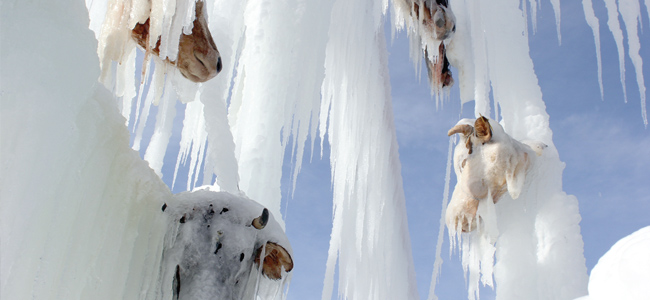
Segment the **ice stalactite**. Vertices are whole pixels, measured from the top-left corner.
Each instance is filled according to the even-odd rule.
[[[299,170],[307,134],[315,132],[320,96],[318,87],[322,81],[324,53],[328,20],[328,1],[306,1],[298,0],[282,2],[263,0],[248,0],[244,13],[244,22],[246,29],[238,62],[230,105],[229,118],[236,146],[235,153],[239,163],[240,187],[242,191],[268,208],[274,215],[279,216],[281,199],[280,186],[284,153],[290,136],[294,136],[292,150],[296,153],[294,171]]]
[[[638,34],[639,21],[641,20],[641,12],[639,2],[638,0],[619,0],[619,13],[625,25],[627,37],[628,56],[631,60],[634,67],[641,104],[641,110],[643,121],[646,127],[648,125],[646,105],[646,90],[643,72],[643,62],[641,56],[639,55],[640,47],[640,42]]]
[[[595,15],[593,7],[593,4],[591,0],[583,0],[582,3],[585,16],[585,19],[592,30],[594,37],[596,53],[598,78],[599,85],[601,97],[604,101],[603,83],[602,78],[602,62],[601,53],[600,30],[599,21]]]
[[[610,30],[614,38],[617,49],[619,62],[619,67],[620,79],[623,91],[624,100],[627,102],[627,95],[625,81],[625,52],[623,44],[623,33],[620,25],[618,11],[618,7],[615,0],[604,0],[606,7],[608,15],[608,19],[607,23]]]
[[[176,114],[176,110],[175,108],[176,102],[172,94],[173,93],[172,89],[167,88],[165,91],[158,110],[156,122],[153,135],[145,153],[144,159],[149,162],[152,169],[162,178],[162,169],[163,161],[172,132],[173,122]],[[166,85],[171,87],[169,76]]]
[[[199,172],[203,161],[207,138],[207,133],[205,130],[205,120],[203,114],[204,105],[199,101],[194,101],[186,104],[185,115],[180,144],[181,147],[178,154],[172,184],[172,190],[175,184],[178,172],[179,165],[187,162],[188,154],[190,157],[190,169],[187,178],[186,190],[192,190],[195,186],[198,179]]]
[[[334,3],[325,60],[325,77],[322,88],[321,127],[327,129],[320,132],[322,138],[327,134],[331,149],[330,157],[334,199],[334,217],[322,299],[330,299],[333,291],[335,273],[338,265],[338,296],[343,299],[418,299],[416,283],[406,216],[405,203],[391,103],[387,65],[387,55],[383,29],[383,14],[387,4],[376,1],[354,0],[339,0]]]
[[[244,35],[244,21],[243,14],[247,1],[228,1],[218,0],[213,2],[208,2],[209,22],[213,37],[219,48],[223,64],[223,71],[210,81],[204,84],[201,94],[201,101],[204,106],[203,112],[207,134],[207,146],[203,176],[203,185],[213,185],[213,175],[216,175],[216,183],[221,190],[233,193],[239,192],[239,173],[237,160],[235,156],[235,146],[228,118],[228,104],[239,53]]]
[[[556,27],[558,42],[561,46],[562,37],[561,39],[561,15],[560,0],[548,0],[550,1],[553,8],[554,13],[556,22]]]
[[[620,78],[624,101],[628,100],[626,84],[625,53],[625,48],[624,41],[626,36],[627,40],[628,56],[634,66],[636,79],[639,92],[642,118],[643,122],[646,127],[648,123],[646,103],[646,91],[645,81],[643,73],[643,63],[642,58],[639,53],[641,46],[639,28],[642,23],[642,14],[640,0],[603,0],[607,11],[607,22],[609,29],[613,36],[618,53],[619,68]],[[598,20],[594,14],[590,1],[584,1],[583,5],[587,22],[594,32],[599,70],[599,83],[602,81],[601,76],[600,39],[597,28]],[[619,19],[622,20],[625,27],[625,36],[623,33]],[[644,1],[646,8],[650,13],[649,1]],[[601,95],[602,93],[602,82],[601,84]]]

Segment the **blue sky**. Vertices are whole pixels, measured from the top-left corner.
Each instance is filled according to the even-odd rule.
[[[626,56],[626,84],[629,103],[624,102],[620,80],[617,53],[613,38],[606,24],[606,10],[601,0],[594,0],[594,9],[600,21],[601,45],[603,62],[604,101],[600,95],[597,76],[595,47],[592,31],[585,21],[581,1],[561,1],[562,16],[561,20],[562,46],[558,44],[554,15],[549,1],[542,1],[537,20],[537,32],[530,35],[531,55],[550,119],[554,142],[566,167],[563,174],[564,192],[578,197],[582,219],[581,225],[587,267],[589,272],[604,253],[618,240],[642,227],[650,225],[650,154],[650,134],[643,124],[638,89],[632,63]],[[446,131],[462,117],[473,117],[473,102],[468,103],[461,109],[457,85],[451,90],[449,99],[437,110],[424,74],[418,79],[408,54],[408,40],[405,33],[401,33],[390,44],[390,24],[386,24],[392,96],[411,240],[420,296],[425,300],[429,291],[443,193],[448,141]],[[329,147],[325,144],[323,160],[319,158],[320,148],[314,150],[314,159],[310,162],[307,154],[298,179],[294,197],[291,197],[290,164],[285,163],[282,187],[284,216],[286,220],[287,234],[294,250],[295,266],[288,299],[320,299],[323,283],[332,223],[332,198],[329,163]],[[443,299],[463,299],[467,294],[461,265],[456,255],[449,256],[446,235],[442,253],[444,262],[436,294]],[[642,5],[641,55],[645,62],[643,72],[647,83],[650,78],[650,22]],[[182,124],[176,124],[163,169],[165,183],[171,183]],[[494,299],[494,292],[489,289],[481,289],[481,299]],[[177,122],[183,118],[183,105],[177,103]],[[151,129],[155,120],[155,108],[148,121]],[[174,192],[184,191],[184,184],[177,184]],[[141,149],[146,149],[148,139],[144,138]],[[285,162],[290,161],[290,153],[286,154]]]

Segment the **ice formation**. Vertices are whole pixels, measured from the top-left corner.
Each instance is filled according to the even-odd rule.
[[[86,7],[75,1],[3,2],[2,17],[2,176],[0,181],[2,258],[0,299],[50,298],[73,299],[155,299],[163,288],[159,275],[167,218],[160,208],[173,197],[161,178],[178,108],[185,110],[176,170],[189,159],[191,167],[187,178],[172,177],[176,185],[183,183],[187,190],[204,183],[231,193],[243,192],[269,209],[282,229],[280,183],[283,164],[293,163],[292,178],[295,185],[307,141],[313,146],[317,137],[331,145],[331,155],[334,216],[323,298],[331,298],[336,277],[339,298],[418,299],[406,217],[399,158],[392,113],[383,26],[389,0],[290,0],[206,1],[207,21],[224,63],[221,74],[204,84],[191,83],[165,61],[177,55],[179,33],[192,31],[196,3],[191,0],[130,1],[86,0]],[[504,299],[571,298],[586,294],[587,283],[576,198],[561,191],[562,164],[554,146],[545,108],[528,51],[528,9],[534,32],[539,1],[489,1],[454,0],[450,4],[457,26],[453,39],[445,43],[449,59],[457,69],[462,102],[475,101],[475,112],[498,120],[505,131],[516,140],[538,140],[549,145],[531,173],[537,179],[514,201],[506,196],[496,205],[489,204],[478,208],[488,230],[464,236],[458,243],[468,279],[469,298],[477,297],[478,284],[496,285],[498,297]],[[641,97],[642,115],[646,123],[645,88],[637,34],[641,7],[633,0],[605,0],[609,26],[619,52],[621,82],[625,90],[625,35]],[[129,30],[149,14],[156,16],[150,24],[150,37],[162,37],[158,56],[144,55],[142,66]],[[582,1],[597,44],[599,24],[589,9],[590,0]],[[424,43],[441,44],[413,38],[413,59],[419,64]],[[132,148],[144,151],[145,163],[130,147],[126,124],[135,131]],[[145,137],[146,124],[155,110],[156,118],[152,138]],[[559,1],[552,1],[560,40]],[[405,28],[406,20],[393,13],[396,29]],[[294,160],[284,161],[285,147],[289,146]],[[95,83],[100,76],[112,92]],[[429,298],[435,298],[435,273]],[[627,32],[620,30],[619,13]],[[151,49],[158,40],[149,39]]]
[[[618,53],[620,79],[625,101],[627,103],[627,98],[625,74],[625,60],[624,37],[619,20],[622,19],[627,32],[628,45],[628,56],[631,60],[636,72],[635,73],[640,96],[642,119],[647,128],[646,89],[642,69],[642,60],[639,54],[640,43],[639,45],[638,27],[641,16],[641,10],[638,0],[604,0],[608,15],[607,25],[613,36],[615,41]],[[596,33],[594,35],[597,44],[601,43]],[[592,30],[598,31],[592,27],[593,19],[588,17],[591,21]],[[588,7],[584,9],[587,15]],[[649,2],[645,1],[646,8]]]
[[[356,0],[339,0],[334,3],[325,60],[325,77],[322,88],[323,100],[321,106],[320,134],[323,141],[327,132],[331,151],[330,155],[334,200],[334,219],[322,299],[331,299],[336,264],[338,260],[338,298],[358,299],[373,298],[398,299],[418,299],[407,223],[404,197],[390,95],[389,80],[387,76],[387,56],[383,28],[383,15],[388,2]]]

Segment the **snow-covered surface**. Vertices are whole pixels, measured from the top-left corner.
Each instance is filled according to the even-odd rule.
[[[608,252],[603,255],[591,272],[589,282],[589,295],[578,299],[582,300],[595,300],[618,299],[640,300],[647,299],[650,294],[650,246],[650,226],[641,229],[625,237],[614,244]]]

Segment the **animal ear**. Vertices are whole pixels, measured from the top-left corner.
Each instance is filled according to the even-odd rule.
[[[253,220],[252,223],[253,227],[260,230],[264,228],[268,222],[269,217],[269,213],[267,209],[265,208],[264,208],[261,215]]]
[[[474,129],[475,127],[475,132],[478,139],[482,141],[482,143],[485,143],[490,141],[492,136],[492,131],[491,126],[488,119],[482,116],[480,116],[480,117],[476,119]]]
[[[256,265],[259,267],[260,263],[260,257],[264,256],[262,274],[271,279],[278,280],[282,278],[282,269],[289,273],[293,268],[293,261],[291,256],[285,248],[273,242],[267,242],[265,247],[263,246],[257,250],[258,255],[256,255],[255,260]],[[260,255],[264,247],[265,249],[265,255]]]
[[[506,178],[507,188],[510,195],[513,199],[517,199],[522,191],[525,182],[526,172],[527,168],[528,170],[529,160],[528,153],[524,152],[523,154],[518,157],[512,156],[510,163],[506,170]]]
[[[462,125],[457,125],[451,128],[448,132],[448,136],[450,136],[454,134],[461,133],[465,136],[468,136],[474,132],[474,128],[470,125],[464,124],[460,124]]]

